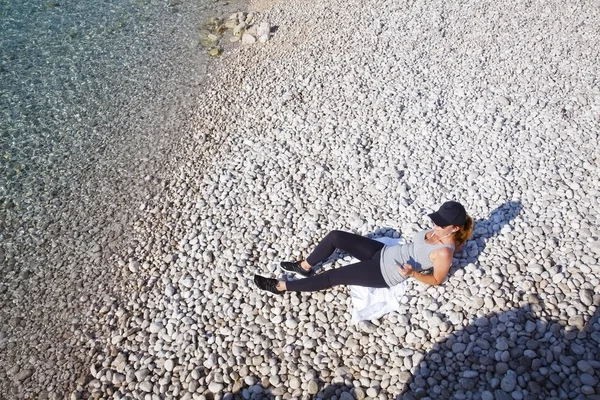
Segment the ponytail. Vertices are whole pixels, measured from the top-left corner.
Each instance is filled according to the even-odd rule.
[[[462,246],[467,240],[469,240],[473,232],[474,226],[474,222],[471,216],[467,215],[465,224],[461,228],[461,229],[456,232],[454,236],[455,241],[458,242],[458,246]]]

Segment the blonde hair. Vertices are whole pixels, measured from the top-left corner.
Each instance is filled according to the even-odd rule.
[[[470,239],[473,232],[474,226],[474,222],[471,216],[467,215],[465,224],[454,234],[454,238],[457,243],[458,241],[458,246],[462,246],[466,241]]]

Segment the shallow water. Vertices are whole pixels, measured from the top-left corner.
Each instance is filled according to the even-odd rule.
[[[139,113],[152,107],[146,99],[160,94],[167,82],[178,80],[167,75],[174,68],[184,70],[194,63],[171,57],[176,47],[184,47],[188,57],[198,57],[195,63],[203,63],[202,51],[193,44],[194,25],[201,22],[202,5],[184,9],[179,5],[169,5],[162,1],[89,1],[2,2],[1,8],[0,67],[2,83],[0,117],[1,147],[0,174],[3,178],[0,187],[0,197],[7,206],[10,201],[16,203],[40,189],[40,174],[56,174],[60,164],[72,169],[83,152],[97,153],[98,147],[108,145],[116,136],[133,134],[119,131],[131,122],[130,117],[141,118]]]

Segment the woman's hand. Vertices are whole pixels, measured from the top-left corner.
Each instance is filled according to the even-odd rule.
[[[406,263],[402,265],[399,265],[398,263],[398,268],[401,275],[404,276],[412,276],[414,272],[414,271],[411,265],[407,263]]]

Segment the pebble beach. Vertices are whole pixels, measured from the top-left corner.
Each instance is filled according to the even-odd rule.
[[[599,140],[600,124],[600,12],[594,2],[390,1],[267,1],[200,3],[150,0],[137,2],[25,2],[20,7],[2,2],[0,142],[0,398],[7,399],[547,399],[600,399],[600,184]],[[274,295],[257,290],[252,281],[253,273],[279,278],[278,262],[304,257],[333,228],[375,237],[404,237],[432,226],[426,215],[450,198],[461,202],[476,221],[474,235],[456,257],[448,280],[434,288],[409,280],[400,310],[376,320],[350,324],[352,302],[347,287],[317,293]],[[231,40],[227,30],[212,58],[202,44],[202,26],[208,18],[249,18],[270,26],[269,40]],[[341,253],[322,269],[337,268],[349,260]]]

